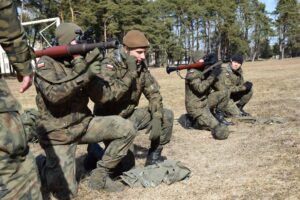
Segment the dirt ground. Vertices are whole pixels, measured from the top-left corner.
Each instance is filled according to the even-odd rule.
[[[87,186],[87,178],[81,179],[77,200],[98,199],[110,200],[117,199],[145,200],[186,199],[192,200],[205,199],[300,199],[300,74],[300,57],[295,59],[260,61],[252,63],[248,62],[243,65],[245,79],[254,82],[254,95],[250,102],[244,109],[256,117],[282,117],[288,121],[282,124],[252,124],[239,122],[234,126],[230,126],[230,135],[228,139],[223,141],[214,140],[209,131],[185,129],[178,123],[178,118],[185,113],[184,94],[184,81],[174,73],[170,75],[166,74],[165,69],[150,69],[160,84],[163,97],[164,106],[173,110],[175,115],[172,141],[164,148],[163,155],[173,160],[180,160],[191,169],[192,175],[190,179],[170,185],[162,184],[155,188],[128,188],[120,193],[109,193],[101,191],[92,191]],[[14,94],[22,104],[24,109],[35,107],[35,91],[34,86],[22,96],[18,93],[18,86],[15,80],[8,80]],[[143,166],[145,159],[146,149],[150,145],[146,134],[141,134],[136,138],[135,143],[143,153],[137,160],[137,166]],[[79,168],[85,153],[86,146],[82,145],[78,149],[77,153]],[[41,152],[38,143],[30,146],[36,155]],[[143,99],[140,105],[145,105],[147,101]]]

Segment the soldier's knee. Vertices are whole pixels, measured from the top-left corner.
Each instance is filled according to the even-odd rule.
[[[212,134],[215,139],[222,140],[227,139],[229,135],[229,130],[227,126],[222,124],[220,124],[216,126],[212,129]]]
[[[122,137],[127,138],[132,138],[132,139],[137,135],[137,131],[133,123],[129,120],[125,119],[121,117],[119,118],[122,118],[118,120],[123,121],[120,124],[120,125],[122,128]]]

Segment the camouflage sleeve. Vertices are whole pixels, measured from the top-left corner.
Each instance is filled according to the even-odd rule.
[[[226,73],[227,73],[225,68],[222,68],[220,75],[219,74],[218,79],[214,85],[214,88],[216,88],[216,90],[221,91],[225,90],[229,90],[230,93],[233,93],[243,91],[245,90],[245,86],[243,85],[239,85],[237,86],[232,84],[228,77],[227,77]]]
[[[124,74],[118,74],[117,67],[111,60],[107,59],[106,59],[102,62],[101,69],[101,77],[103,80],[102,86],[103,96],[100,98],[102,103],[106,101],[117,101],[124,96],[124,95],[130,88],[131,84],[133,80],[136,76],[136,74],[127,70]],[[98,98],[91,98],[95,100]]]
[[[145,86],[143,92],[143,93],[148,100],[149,102],[149,107],[152,114],[156,112],[159,112],[162,116],[163,106],[162,101],[162,97],[159,90],[160,88],[160,87],[158,83],[148,70],[145,73]]]
[[[13,67],[20,75],[24,76],[28,75],[32,73],[32,68],[30,63],[32,58],[31,55],[30,50],[26,42],[26,37],[23,28],[20,23],[17,16],[16,9],[14,5],[11,0],[2,0],[0,3],[0,43],[3,48],[7,54],[9,60]]]
[[[246,90],[246,87],[244,85],[240,85],[238,86],[231,86],[229,89],[230,92],[233,93],[244,91]]]
[[[211,76],[209,76],[205,79],[200,78],[202,77],[196,70],[192,69],[193,70],[189,70],[186,76],[186,80],[187,82],[193,90],[199,93],[203,93],[210,88],[215,81],[215,77]]]
[[[63,82],[59,82],[61,75],[55,72],[53,64],[52,63],[45,61],[42,57],[39,61],[37,66],[42,66],[37,68],[35,75],[34,83],[36,87],[43,95],[48,101],[54,104],[61,104],[68,100],[70,98],[71,98],[74,93],[80,90],[84,87],[89,83],[89,81],[87,73],[84,73],[75,77],[74,79],[70,79]]]

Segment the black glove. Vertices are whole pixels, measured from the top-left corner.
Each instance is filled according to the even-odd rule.
[[[244,85],[247,91],[251,90],[253,85],[251,82],[247,81],[244,83]]]
[[[205,66],[206,65],[212,65],[218,61],[217,56],[215,53],[211,53],[207,55],[204,57]]]
[[[221,67],[219,66],[218,66],[214,68],[211,73],[212,76],[217,77],[220,75],[221,71]]]

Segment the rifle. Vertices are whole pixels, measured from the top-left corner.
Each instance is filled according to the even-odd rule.
[[[73,45],[64,45],[51,47],[41,50],[39,50],[35,51],[35,55],[36,57],[40,57],[45,55],[54,58],[58,58],[70,56],[76,54],[85,54],[90,51],[96,48],[98,48],[102,50],[112,48],[118,48],[119,44],[119,42],[117,41],[112,41],[110,42],[88,43],[79,44]]]

